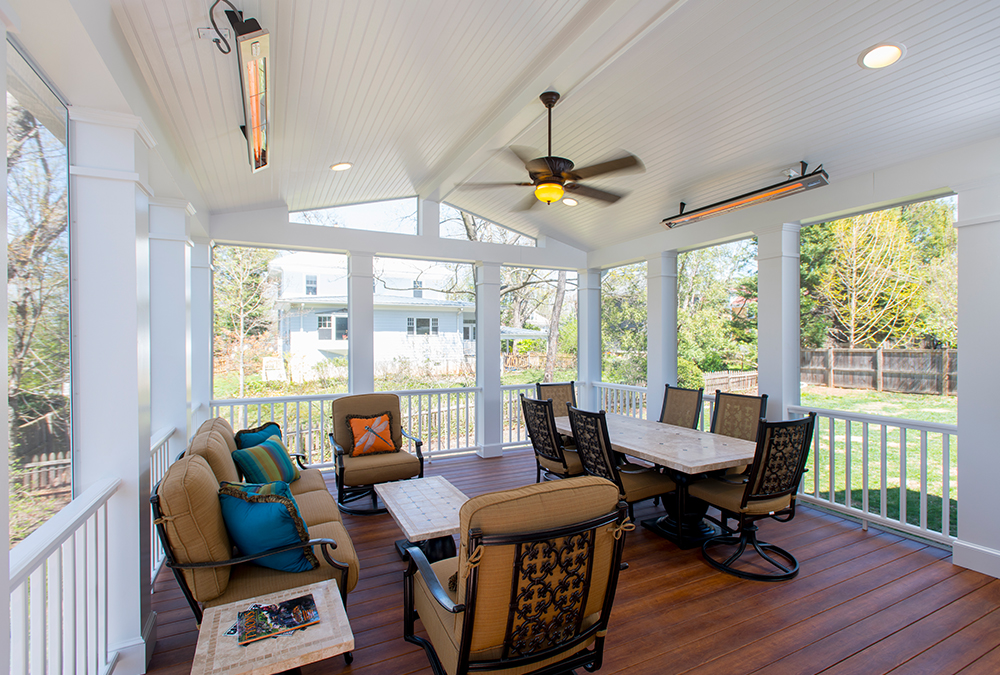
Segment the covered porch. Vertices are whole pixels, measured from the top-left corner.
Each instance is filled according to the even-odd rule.
[[[995,93],[1000,76],[1000,12],[992,2],[896,2],[882,15],[861,1],[824,3],[814,16],[801,2],[755,2],[753,25],[712,3],[576,1],[558,7],[511,0],[500,5],[508,23],[495,24],[486,3],[473,3],[459,31],[492,46],[474,60],[423,34],[368,75],[406,22],[401,6],[345,3],[365,16],[344,19],[337,59],[318,48],[334,39],[299,40],[314,26],[342,30],[324,3],[256,3],[246,9],[274,28],[284,121],[275,120],[274,167],[252,175],[247,164],[236,66],[193,36],[208,23],[208,2],[153,0],[0,0],[0,19],[10,40],[65,104],[72,248],[73,502],[12,551],[6,563],[11,612],[0,623],[2,655],[14,672],[187,673],[195,640],[193,620],[162,564],[149,509],[150,490],[204,420],[222,415],[238,426],[275,419],[316,464],[330,465],[328,395],[223,401],[213,396],[213,245],[336,253],[348,256],[349,391],[360,394],[375,389],[373,264],[378,256],[456,262],[475,267],[475,384],[464,388],[400,392],[412,412],[410,431],[428,439],[429,472],[446,476],[469,495],[533,482],[534,466],[516,398],[531,388],[502,384],[501,268],[508,266],[575,271],[579,280],[576,379],[581,407],[655,418],[666,385],[677,383],[677,255],[755,236],[758,246],[758,390],[768,394],[770,420],[800,416],[800,232],[810,224],[952,194],[958,198],[959,422],[948,426],[822,409],[799,517],[786,525],[768,524],[768,535],[801,557],[804,572],[793,583],[763,587],[712,572],[695,551],[681,551],[641,529],[630,535],[604,672],[784,672],[995,671],[1000,532],[996,511],[996,411],[1000,212],[1000,131]],[[558,151],[599,163],[622,147],[643,156],[647,172],[629,178],[630,194],[619,204],[570,210],[554,204],[516,213],[514,188],[470,195],[461,184],[510,179],[500,148],[546,142],[539,92],[561,87],[567,132]],[[398,536],[389,516],[345,519],[362,559],[361,585],[347,606],[359,645],[351,669],[335,658],[323,668],[385,673],[422,671],[427,661],[400,638],[400,563],[388,544]],[[607,383],[602,372],[601,274],[636,261],[646,265],[646,386]],[[831,172],[829,186],[671,230],[660,225],[683,198],[704,205],[777,179],[766,177],[809,154]],[[306,209],[416,196],[416,231],[404,234],[291,222]],[[533,247],[441,238],[442,209],[451,204],[531,236]],[[903,81],[861,79],[856,52],[896,31],[912,40]],[[868,501],[875,474],[891,460],[904,465],[901,506],[890,512],[884,485],[877,505]],[[354,151],[369,163],[341,186],[329,171],[332,152]],[[337,136],[317,136],[335,103],[323,97],[325,77],[351,91],[337,91]],[[719,31],[741,49],[715,49],[721,60],[686,59]],[[424,18],[438,27],[456,12],[451,3],[435,0]],[[982,66],[949,57],[943,45],[973,46]],[[872,438],[909,437],[918,461]],[[900,119],[871,114],[882,104],[906,100]],[[816,42],[837,59],[793,59]],[[344,54],[353,28],[366,42],[359,54]],[[945,466],[938,485],[927,469],[928,456]],[[474,83],[474,90],[445,91],[443,81]],[[945,511],[936,523],[929,513],[935,497]],[[961,462],[948,464],[961,435]],[[698,101],[674,118],[678,101]],[[962,508],[952,526],[959,485]],[[667,62],[690,65],[670,74]]]

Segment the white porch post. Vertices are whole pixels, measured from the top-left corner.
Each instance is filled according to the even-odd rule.
[[[958,477],[960,506],[958,521],[958,537],[953,550],[955,564],[1000,578],[1000,523],[995,516],[996,490],[994,478],[1000,470],[1000,456],[996,420],[996,401],[997,383],[1000,379],[1000,362],[992,358],[1000,331],[1000,315],[997,311],[996,289],[1000,287],[1000,269],[995,256],[1000,249],[1000,185],[994,180],[993,184],[966,191],[959,189],[958,256],[958,280],[959,390],[958,405],[959,447]]]
[[[354,394],[374,392],[374,354],[373,341],[374,335],[373,282],[373,254],[351,251],[348,260],[348,289],[349,391]]]
[[[475,266],[476,284],[476,320],[477,330],[476,353],[476,373],[477,385],[481,390],[476,408],[476,436],[479,455],[486,458],[502,456],[502,405],[501,382],[502,363],[500,329],[500,265],[496,263],[480,263]]]
[[[578,271],[579,284],[578,297],[578,380],[581,384],[578,393],[578,403],[582,409],[596,410],[598,397],[594,383],[601,381],[602,352],[601,331],[601,302],[600,298],[601,278],[601,269],[587,269]]]
[[[194,241],[190,251],[190,285],[191,353],[190,357],[191,369],[191,421],[190,432],[196,431],[202,423],[212,416],[211,403],[213,396],[213,285],[211,265],[211,244],[207,241]]]
[[[74,490],[80,493],[102,478],[116,475],[123,483],[108,505],[108,647],[120,654],[115,673],[143,673],[155,640],[155,616],[150,609],[150,466],[149,199],[146,177],[148,150],[155,144],[139,118],[125,114],[70,107],[70,209],[73,231],[73,338]]]
[[[10,664],[10,612],[0,617],[0,664],[5,663]],[[3,25],[5,35],[18,32],[20,24],[19,18],[13,11],[6,0],[0,0],[0,21]],[[8,529],[8,541],[10,541],[9,515],[9,462],[3,462],[2,476],[0,474],[0,508],[7,515]],[[10,597],[9,576],[9,556],[1,556],[0,569],[7,591],[5,597]],[[10,449],[9,425],[4,423],[0,432],[0,441],[5,449]],[[4,231],[7,232],[7,202],[6,195],[0,208],[0,219],[3,223]],[[5,346],[7,333],[7,286],[4,285],[4,324]],[[5,64],[0,75],[0,83],[6,93],[6,59],[7,49],[4,49]],[[6,346],[0,358],[4,372],[8,372],[8,350]],[[4,420],[10,419],[7,397],[4,397]],[[6,162],[0,171],[5,187],[7,184]],[[7,270],[7,247],[3,247],[3,268]]]
[[[419,200],[418,219],[418,233],[422,236],[433,238],[439,237],[440,225],[440,203],[435,201],[425,200]]]
[[[758,232],[758,392],[768,395],[767,419],[772,421],[786,419],[786,406],[800,404],[800,324],[799,317],[800,262],[799,224],[784,224],[779,227]]]
[[[150,239],[150,403],[151,429],[153,433],[165,428],[174,428],[175,432],[168,444],[170,459],[184,450],[187,438],[191,435],[191,353],[189,336],[191,328],[190,296],[191,288],[191,254],[188,237],[188,216],[193,214],[189,203],[181,199],[150,199],[149,217]]]
[[[647,258],[647,419],[657,419],[662,406],[665,384],[677,385],[677,251],[665,251]]]

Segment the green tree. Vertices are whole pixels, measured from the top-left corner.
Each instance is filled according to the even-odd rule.
[[[269,274],[269,264],[277,255],[277,251],[257,248],[217,246],[213,252],[215,303],[214,325],[216,359],[232,356],[238,375],[238,396],[244,397],[246,389],[246,371],[249,364],[249,351],[252,343],[267,339],[267,334],[274,324],[274,301],[276,297],[275,280]]]
[[[647,344],[646,263],[638,263],[606,270],[602,277],[601,288],[602,375],[603,381],[632,385],[644,385],[647,377],[647,365],[646,356]]]
[[[820,348],[826,346],[833,323],[832,309],[822,290],[824,279],[829,275],[833,260],[834,243],[832,235],[832,227],[830,223],[819,223],[802,228],[800,232],[800,325],[801,347],[806,348]]]

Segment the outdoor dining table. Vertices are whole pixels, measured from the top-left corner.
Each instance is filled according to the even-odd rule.
[[[679,485],[675,498],[665,498],[664,503],[667,514],[658,518],[642,521],[643,526],[672,541],[682,548],[693,548],[716,533],[716,529],[703,519],[708,505],[687,495],[688,486],[692,481],[709,472],[718,471],[751,463],[757,447],[754,442],[669,424],[617,414],[606,414],[608,432],[613,450],[664,467]],[[572,435],[568,416],[556,417],[556,428],[560,433]]]

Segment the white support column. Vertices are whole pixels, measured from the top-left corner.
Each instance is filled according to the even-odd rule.
[[[191,331],[190,335],[191,391],[190,403],[191,411],[191,431],[188,437],[212,416],[211,403],[213,395],[213,284],[211,264],[212,252],[210,241],[193,241],[190,253],[191,266],[190,271],[190,309]]]
[[[182,199],[150,199],[149,217],[150,239],[150,388],[151,429],[154,434],[165,428],[174,428],[175,432],[169,441],[169,455],[172,459],[185,449],[187,440],[192,433],[190,404],[191,396],[191,315],[190,311],[191,283],[190,270],[191,262],[188,217],[194,215],[191,204]]]
[[[440,235],[440,203],[435,201],[425,200],[419,200],[418,217],[418,233],[423,236],[431,238],[438,238]]]
[[[502,363],[500,329],[500,265],[496,263],[480,263],[475,266],[476,290],[476,321],[477,331],[476,354],[476,367],[477,385],[481,390],[476,408],[476,433],[480,456],[488,458],[502,456],[502,405],[501,382]]]
[[[74,490],[83,491],[100,479],[115,475],[123,483],[108,505],[108,567],[109,649],[119,652],[116,674],[143,673],[155,640],[155,616],[150,609],[150,467],[149,204],[150,191],[145,182],[149,148],[155,145],[139,118],[130,115],[70,107],[70,189],[73,236],[73,376]]]
[[[758,232],[758,392],[768,395],[767,419],[772,421],[785,419],[787,406],[800,404],[800,322],[799,318],[800,290],[800,249],[798,224],[784,224],[779,227]]]
[[[354,394],[374,392],[374,354],[373,341],[374,335],[373,282],[373,254],[351,251],[348,260],[348,287],[349,391]]]
[[[597,391],[593,384],[602,380],[601,303],[600,293],[601,285],[601,270],[597,269],[578,270],[579,285],[578,296],[578,380],[581,384],[578,391],[578,403],[582,409],[595,410],[597,405]]]
[[[665,251],[647,258],[647,419],[657,419],[662,406],[665,384],[677,386],[677,251]]]
[[[10,664],[10,612],[0,617],[0,664],[5,663]],[[2,474],[0,474],[0,510],[7,515],[8,529],[8,541],[10,541],[9,514],[9,462],[3,462]],[[5,35],[18,32],[20,24],[19,18],[13,11],[6,0],[0,0],[0,22],[4,26]],[[0,565],[0,574],[7,589],[6,597],[10,596],[9,577],[9,556],[3,556]],[[0,442],[5,449],[10,448],[9,425],[4,423],[0,432]],[[7,232],[7,202],[6,195],[0,208],[0,219],[3,223],[4,231]],[[4,284],[4,321],[3,334],[7,337],[7,286]],[[5,65],[0,74],[0,84],[6,93],[6,59],[7,49],[4,49]],[[0,361],[4,372],[8,372],[8,351],[5,345]],[[4,396],[4,420],[10,420],[10,414],[7,398]],[[5,246],[2,253],[3,268],[7,270],[7,247]],[[0,171],[5,187],[7,183],[6,163]]]
[[[1000,315],[997,311],[996,289],[1000,287],[1000,269],[995,256],[1000,247],[1000,185],[995,183],[967,191],[959,190],[958,203],[961,220],[955,225],[958,229],[958,324],[959,346],[958,378],[959,386],[958,408],[959,444],[958,481],[961,505],[958,517],[958,537],[953,550],[953,563],[1000,578],[1000,521],[995,517],[996,489],[994,478],[1000,471],[1000,455],[996,421],[996,399],[997,383],[1000,379],[1000,362],[990,356],[995,350],[1000,329]]]

